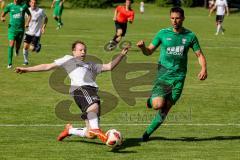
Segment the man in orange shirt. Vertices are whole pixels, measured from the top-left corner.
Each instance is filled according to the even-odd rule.
[[[110,42],[109,48],[107,49],[112,50],[116,47],[116,46],[121,40],[121,38],[125,36],[127,28],[127,22],[132,23],[134,19],[134,12],[131,7],[131,0],[126,0],[125,5],[116,7],[113,19],[115,23],[116,32],[113,38]]]

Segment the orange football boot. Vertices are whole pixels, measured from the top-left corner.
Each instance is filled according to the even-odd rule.
[[[72,125],[71,124],[67,124],[66,123],[65,128],[59,135],[57,139],[59,141],[61,141],[65,138],[72,135],[69,134],[69,129],[73,128],[72,127]]]

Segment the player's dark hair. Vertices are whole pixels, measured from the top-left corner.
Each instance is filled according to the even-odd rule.
[[[72,45],[72,50],[73,52],[77,44],[81,44],[85,46],[86,47],[85,43],[82,41],[79,40],[75,41]]]
[[[170,9],[170,14],[173,13],[180,13],[181,16],[184,17],[184,10],[182,8],[178,7],[174,7]]]

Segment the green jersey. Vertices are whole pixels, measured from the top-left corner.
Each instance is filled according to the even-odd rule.
[[[9,4],[5,7],[4,12],[5,14],[9,12],[10,14],[9,29],[13,31],[24,31],[25,19],[25,14],[26,12],[29,16],[30,14],[30,13],[28,9],[28,6],[26,4],[22,3],[23,4],[17,4],[11,3]]]
[[[160,54],[159,63],[162,67],[166,69],[166,76],[173,77],[185,78],[187,70],[187,66],[188,54],[189,48],[192,48],[194,52],[201,50],[198,40],[194,33],[184,28],[182,32],[181,33],[177,33],[173,31],[173,27],[171,27],[164,29],[160,30],[154,38],[152,42],[152,44],[156,47],[160,46]]]
[[[53,6],[58,7],[60,7],[60,2],[61,4],[62,0],[55,0],[55,5]]]

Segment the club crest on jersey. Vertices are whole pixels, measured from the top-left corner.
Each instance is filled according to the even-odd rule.
[[[173,38],[168,38],[165,40],[171,41],[172,39]]]
[[[186,40],[187,41],[184,37],[182,40],[182,44],[186,44]]]

